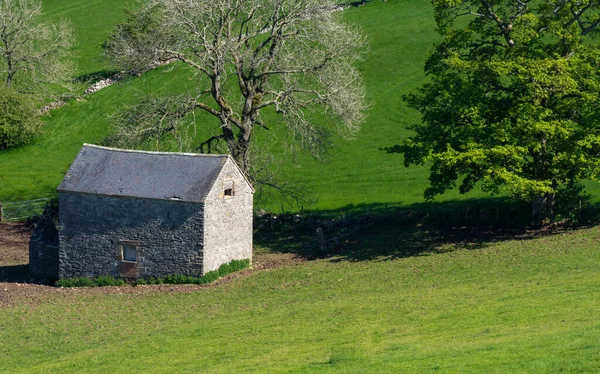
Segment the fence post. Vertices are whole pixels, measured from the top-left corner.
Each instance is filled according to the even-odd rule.
[[[3,222],[4,218],[4,216],[2,204],[0,204],[0,222]]]
[[[316,230],[317,241],[320,249],[322,250],[326,249],[326,242],[324,236],[323,229],[319,227]]]

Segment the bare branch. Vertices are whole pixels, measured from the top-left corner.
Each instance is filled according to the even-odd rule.
[[[42,15],[42,8],[40,0],[1,0],[0,5],[0,79],[9,87],[14,86],[20,91],[43,92],[46,97],[59,86],[61,89],[70,88],[69,82],[73,76],[74,68],[72,64],[68,62],[69,51],[73,43],[72,29],[69,23],[64,21],[56,24],[39,22]]]
[[[199,72],[195,77],[202,92],[210,94],[196,96],[193,106],[210,114],[219,121],[222,133],[209,139],[222,141],[244,170],[249,171],[251,139],[255,128],[266,128],[260,119],[261,110],[273,106],[282,118],[287,131],[298,141],[298,146],[320,156],[330,143],[328,135],[332,131],[347,136],[354,135],[363,120],[366,107],[364,89],[359,74],[353,65],[361,57],[366,45],[365,37],[355,29],[343,23],[330,10],[335,3],[330,0],[276,0],[272,1],[252,0],[149,0],[127,23],[118,26],[105,47],[108,55],[123,67],[140,67],[162,58],[175,58]],[[305,115],[304,110],[319,111],[328,118],[323,124]]]

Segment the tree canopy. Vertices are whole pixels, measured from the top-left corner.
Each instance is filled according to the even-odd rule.
[[[0,78],[4,85],[26,93],[41,93],[47,98],[49,94],[57,89],[61,90],[73,77],[73,64],[69,61],[70,49],[73,44],[72,28],[68,22],[52,23],[41,21],[42,5],[40,0],[0,0]]]
[[[69,22],[54,23],[42,22],[42,5],[40,0],[0,0],[0,149],[4,149],[28,142],[36,134],[41,124],[39,119],[41,103],[57,94],[63,94],[65,88],[70,86],[73,75],[73,65],[68,59],[72,42],[72,31]]]
[[[554,202],[557,195],[580,190],[579,181],[584,178],[599,179],[600,172],[600,50],[596,37],[600,23],[600,3],[594,0],[433,0],[437,25],[442,39],[426,62],[425,69],[428,79],[423,86],[406,97],[409,106],[422,112],[422,123],[411,126],[416,133],[392,150],[404,153],[406,165],[427,163],[430,167],[430,185],[424,193],[429,200],[458,185],[461,193],[466,193],[479,184],[485,192],[497,193],[503,191],[518,199],[534,202],[534,213],[546,217],[554,214]]]
[[[8,87],[0,87],[0,150],[6,149],[20,144],[27,143],[36,133],[41,126],[41,122],[39,119],[39,111],[34,100],[32,100],[31,96],[20,93]]]
[[[161,62],[177,60],[192,68],[196,73],[197,90],[194,95],[161,98],[149,97],[117,120],[113,144],[131,146],[152,142],[158,147],[164,136],[187,136],[186,128],[192,120],[188,115],[196,110],[205,111],[220,123],[220,131],[205,139],[195,139],[184,148],[213,152],[222,143],[246,173],[250,173],[254,131],[257,127],[266,130],[273,126],[284,126],[295,143],[317,155],[329,146],[326,134],[332,130],[350,136],[356,133],[364,117],[365,103],[363,83],[354,65],[365,48],[365,39],[357,30],[341,21],[340,15],[333,11],[334,3],[328,0],[202,0],[198,1],[176,0],[151,0],[138,11],[131,12],[128,20],[117,27],[105,45],[105,51],[118,65],[129,70],[142,71]],[[260,113],[269,107],[279,116],[275,123],[265,123]]]

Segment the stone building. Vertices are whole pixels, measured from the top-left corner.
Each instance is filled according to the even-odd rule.
[[[85,144],[68,171],[58,189],[59,199],[59,227],[58,278],[110,276],[129,278],[160,277],[172,274],[199,276],[235,259],[252,259],[253,188],[230,156],[136,151],[117,149]]]

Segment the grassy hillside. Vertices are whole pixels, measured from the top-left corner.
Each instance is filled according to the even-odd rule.
[[[137,0],[104,0],[100,1],[78,0],[63,1],[59,0],[43,0],[43,7],[46,18],[50,20],[68,19],[73,27],[77,41],[75,49],[78,70],[81,75],[89,75],[107,70],[107,63],[101,59],[100,53],[102,44],[106,39],[111,31],[113,25],[123,20],[125,16],[124,8],[135,6]]]
[[[396,144],[409,135],[406,126],[419,120],[419,114],[407,108],[401,96],[419,86],[424,79],[423,64],[437,39],[430,2],[417,0],[392,0],[387,2],[373,1],[364,6],[349,9],[343,14],[347,21],[360,27],[368,37],[370,49],[366,59],[359,66],[366,84],[370,106],[367,120],[360,134],[353,140],[336,139],[332,153],[325,163],[320,163],[305,155],[300,155],[294,163],[290,155],[278,153],[283,163],[282,173],[285,179],[294,181],[313,189],[319,202],[308,208],[318,210],[332,210],[377,204],[397,204],[406,206],[423,202],[422,193],[427,184],[427,169],[422,167],[404,168],[401,155],[388,155],[380,148]],[[75,101],[47,116],[44,134],[30,145],[0,154],[0,201],[14,201],[51,195],[83,143],[99,143],[109,132],[109,116],[146,93],[169,92],[192,89],[193,83],[185,69],[177,68],[172,71],[165,69],[149,73],[140,78],[134,78],[90,96],[81,102]],[[73,24],[78,38],[77,53],[80,73],[83,78],[105,73],[111,68],[100,57],[100,47],[114,24],[125,17],[124,6],[134,4],[134,0],[124,1],[73,1],[45,0],[44,4],[48,19],[68,18]],[[274,119],[267,123],[274,129],[272,134],[256,134],[261,138],[281,144],[285,142],[285,134]],[[484,195],[477,191],[463,197],[454,191],[438,198],[439,202],[479,199]],[[200,116],[199,131],[206,135],[213,119]],[[273,210],[281,209],[278,201],[267,201],[258,206]],[[589,183],[595,196],[600,197],[598,185]]]
[[[353,140],[337,139],[331,156],[326,163],[319,163],[307,156],[300,156],[296,165],[290,160],[285,161],[284,174],[314,189],[319,201],[313,209],[336,209],[350,204],[385,203],[411,204],[422,200],[422,192],[426,184],[426,171],[422,168],[404,168],[400,156],[387,154],[379,148],[395,144],[407,135],[406,125],[418,120],[418,114],[407,109],[401,99],[402,95],[417,86],[423,80],[422,65],[436,38],[431,8],[428,2],[409,0],[396,0],[385,3],[374,2],[362,7],[347,10],[344,15],[348,21],[361,27],[368,37],[371,51],[360,65],[367,86],[370,105],[369,116],[360,134]],[[98,143],[108,134],[108,115],[148,91],[184,89],[192,84],[180,68],[176,72],[162,73],[154,72],[102,91],[87,98],[85,102],[73,102],[47,116],[45,133],[32,144],[0,155],[0,201],[11,201],[51,195],[83,142]],[[124,18],[122,2],[77,1],[73,2],[45,1],[48,18],[67,18],[72,20],[79,40],[77,48],[81,75],[90,75],[108,69],[100,58],[100,46],[113,24]],[[283,143],[284,133],[276,130],[273,136]],[[453,199],[458,196],[452,192],[444,199]],[[276,203],[266,208],[277,208]]]
[[[15,373],[59,372],[64,373],[141,371],[230,373],[235,372],[361,372],[414,372],[501,373],[596,372],[600,364],[600,325],[597,316],[600,305],[600,253],[597,249],[600,233],[597,228],[535,238],[525,236],[505,241],[498,235],[488,238],[476,233],[446,233],[435,240],[431,232],[382,225],[362,234],[363,242],[335,257],[254,273],[217,286],[185,292],[140,290],[49,290],[37,297],[22,298],[16,305],[0,304],[0,372]],[[26,291],[11,285],[7,293]]]

